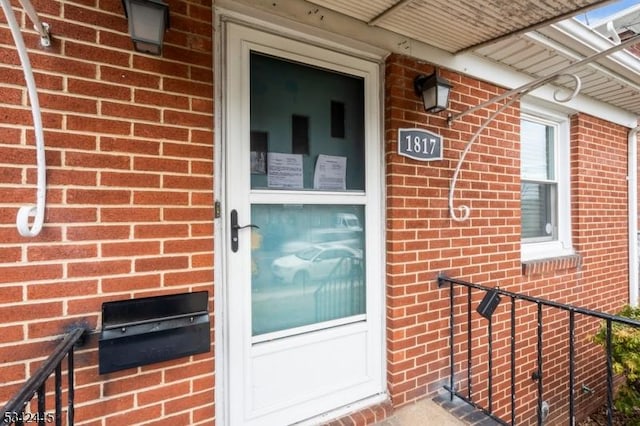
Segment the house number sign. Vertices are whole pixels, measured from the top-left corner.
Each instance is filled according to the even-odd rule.
[[[398,154],[404,156],[420,161],[442,160],[443,156],[442,143],[443,139],[442,136],[422,129],[415,128],[401,129],[398,130]]]

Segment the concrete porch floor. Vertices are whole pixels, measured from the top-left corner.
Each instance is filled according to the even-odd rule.
[[[499,423],[493,420],[480,411],[475,409],[463,401],[457,398],[451,401],[448,393],[443,393],[431,398],[425,398],[395,410],[391,416],[383,421],[375,424],[375,426],[490,426],[499,426]]]

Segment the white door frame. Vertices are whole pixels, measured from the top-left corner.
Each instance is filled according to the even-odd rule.
[[[229,388],[230,366],[227,360],[229,356],[228,289],[226,285],[228,276],[226,268],[229,235],[226,226],[225,192],[227,175],[224,142],[226,138],[225,116],[227,109],[225,87],[226,78],[225,27],[223,23],[229,19],[227,13],[217,9],[216,13],[215,100],[216,109],[215,120],[215,199],[222,201],[222,217],[215,221],[215,285],[214,289],[215,303],[215,346],[216,378],[215,382],[216,420],[219,425],[226,425],[229,421]],[[382,137],[382,63],[382,58],[378,55],[367,52],[355,56],[368,58],[375,57],[379,68],[376,78],[377,92],[368,102],[367,108],[374,111],[375,123],[365,123],[369,128],[367,132],[375,134],[374,138],[368,136],[366,141],[377,140],[378,148],[369,148],[376,151],[375,161],[368,161],[367,168],[375,167],[379,175],[377,187],[368,186],[367,194],[376,197],[375,201],[380,207],[380,212],[384,212],[384,161]],[[386,377],[385,325],[385,280],[382,278],[378,296],[380,300],[380,310],[376,313],[380,322],[380,365],[379,378],[382,390],[376,395],[332,412],[329,416],[334,417],[347,412],[388,399],[385,389]],[[378,242],[380,249],[377,255],[380,261],[370,260],[371,267],[377,269],[376,273],[379,277],[385,277],[384,248],[384,214],[381,214],[377,222],[380,238]],[[282,28],[280,33],[297,41],[304,40],[313,45],[318,45],[317,38]],[[233,11],[231,20],[245,22]],[[335,51],[335,44],[328,40],[325,45]],[[273,25],[264,23],[265,27],[269,27],[269,32],[273,33]],[[344,48],[344,52],[353,55],[353,49]],[[252,18],[251,27],[256,28],[256,23]],[[316,423],[312,418],[309,424]],[[368,122],[372,121],[367,114]]]

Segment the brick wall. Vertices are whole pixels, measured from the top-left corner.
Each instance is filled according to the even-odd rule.
[[[54,341],[73,323],[99,328],[101,304],[106,301],[198,290],[212,291],[213,270],[212,225],[213,149],[212,16],[210,4],[171,0],[171,26],[162,58],[133,54],[120,2],[35,1],[37,9],[53,29],[54,46],[41,50],[32,31],[26,34],[43,110],[48,167],[48,204],[44,231],[34,239],[20,238],[14,224],[18,207],[35,199],[35,152],[31,118],[19,62],[3,15],[0,19],[0,166],[0,377],[0,401],[6,400],[54,346]],[[468,204],[473,210],[468,222],[454,223],[448,216],[447,199],[451,177],[461,152],[487,110],[447,127],[444,115],[425,114],[412,89],[413,79],[417,73],[431,74],[433,67],[396,54],[387,59],[385,83],[385,142],[387,198],[387,330],[388,386],[396,408],[440,389],[448,377],[448,289],[437,289],[438,273],[613,313],[626,298],[626,129],[581,114],[572,118],[571,162],[574,245],[581,257],[580,261],[523,270],[520,260],[519,177],[519,110],[517,104],[504,112],[482,135],[465,160],[456,193],[455,205]],[[101,376],[97,375],[97,335],[93,335],[77,359],[77,418],[80,424],[158,424],[158,418],[174,424],[212,424],[214,416],[214,372],[213,353]],[[535,413],[535,384],[529,379],[534,366],[535,324],[518,325],[518,397],[524,408],[518,414],[518,424],[527,424]],[[397,155],[396,134],[399,127],[423,127],[445,136],[444,160],[421,164]],[[549,342],[544,352],[552,414],[562,412],[561,392],[566,346],[553,332],[566,329],[566,317],[551,312],[544,323]],[[601,395],[602,372],[587,361],[601,354],[587,341],[597,324],[578,318],[579,382],[596,388],[595,395],[580,395],[580,411],[588,411]],[[500,93],[500,88],[442,69],[454,86],[450,108],[458,112]],[[497,312],[495,351],[502,354],[508,344],[506,303]],[[501,355],[496,363],[496,406],[504,407],[507,357]],[[383,418],[391,408],[384,406],[355,415],[362,424]],[[486,339],[473,340],[474,365],[486,357]],[[487,379],[486,366],[474,369],[474,388],[481,390]],[[536,319],[530,307],[519,306],[518,316]],[[486,327],[483,319],[474,318],[474,330]],[[466,359],[456,358],[458,371]],[[467,315],[459,308],[456,319]]]
[[[23,31],[35,74],[44,122],[48,181],[45,226],[39,237],[21,238],[14,225],[18,207],[34,202],[36,177],[33,126],[21,67],[4,14],[0,14],[0,368],[0,401],[5,401],[46,356],[65,329],[74,324],[85,324],[93,330],[99,327],[102,302],[163,294],[205,290],[212,295],[213,267],[213,122],[212,15],[211,4],[184,0],[170,0],[171,29],[166,33],[164,55],[160,58],[133,53],[121,1],[34,1],[42,20],[52,25],[53,47],[41,49],[33,31]],[[94,333],[77,357],[76,421],[80,424],[160,424],[159,419],[172,424],[212,424],[214,416],[213,393],[213,352],[192,357],[100,376],[97,367],[97,337]],[[29,21],[16,6],[19,22]]]
[[[385,89],[387,189],[387,344],[389,388],[395,407],[436,391],[447,383],[449,371],[448,351],[449,289],[438,289],[436,279],[439,271],[453,277],[556,301],[614,313],[628,298],[626,243],[626,129],[582,114],[571,118],[571,170],[573,238],[578,257],[523,268],[520,258],[520,231],[519,106],[510,107],[485,130],[471,150],[462,168],[455,195],[455,205],[468,204],[472,209],[470,220],[460,223],[450,220],[447,208],[449,185],[460,154],[487,111],[468,116],[448,127],[444,115],[426,114],[413,92],[413,80],[418,73],[429,74],[434,70],[431,66],[400,55],[391,55],[387,61]],[[552,416],[566,415],[568,332],[568,314],[544,308],[544,399],[550,402]],[[537,384],[530,379],[536,368],[536,306],[517,304],[517,424],[535,423]],[[593,368],[602,361],[600,349],[589,341],[599,323],[585,318],[576,318],[576,382],[597,389],[595,394],[577,394],[580,416],[601,402],[604,368]],[[494,411],[506,417],[511,394],[509,380],[510,306],[503,302],[495,315],[493,350],[494,358]],[[421,163],[397,155],[397,129],[402,127],[421,127],[444,135],[444,160]],[[454,84],[451,102],[452,111],[461,111],[499,94],[500,88],[441,69],[442,75]],[[488,382],[486,321],[474,313],[472,350],[473,368],[472,384],[476,398],[486,406]],[[466,292],[456,291],[456,352],[457,384],[466,390]],[[473,307],[483,295],[473,293]]]
[[[455,204],[467,203],[474,210],[470,220],[459,224],[449,218],[447,202],[450,181],[460,153],[475,130],[466,120],[447,128],[445,115],[427,114],[413,92],[413,79],[418,73],[431,74],[432,67],[401,56],[391,56],[387,62],[386,79],[387,212],[388,288],[387,302],[388,332],[389,383],[394,403],[401,404],[434,391],[443,385],[448,373],[448,292],[437,288],[436,278],[439,272],[483,283],[499,280],[503,287],[520,281],[518,196],[519,190],[518,117],[516,108],[510,108],[481,138],[468,155],[457,186]],[[421,127],[443,134],[445,158],[440,161],[419,163],[397,155],[396,136],[399,127]],[[451,101],[452,110],[461,110],[496,95],[500,89],[441,69],[442,75],[454,85]],[[471,121],[478,125],[477,117],[471,117]]]

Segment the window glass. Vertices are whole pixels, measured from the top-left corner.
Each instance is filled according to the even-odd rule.
[[[555,130],[553,126],[522,119],[521,124],[521,214],[522,220],[521,235],[523,239],[530,241],[543,241],[557,238],[557,183],[555,179]]]
[[[332,320],[350,317],[365,313],[364,205],[317,205],[253,204],[251,222],[260,228],[252,230],[252,332],[254,336]]]
[[[251,189],[323,190],[337,191],[365,191],[364,140],[364,79],[252,52],[250,62],[251,183]]]
[[[526,238],[547,237],[552,235],[553,231],[552,225],[553,219],[551,216],[552,204],[551,200],[552,196],[552,185],[531,183],[521,183],[522,233],[522,238]]]
[[[521,158],[522,176],[524,179],[537,180],[554,180],[554,128],[540,123],[522,120],[521,132]]]
[[[571,214],[570,125],[568,116],[537,102],[533,102],[523,99],[521,105],[522,111],[521,122],[521,235],[522,239],[521,252],[521,260],[527,261],[571,255],[575,253],[572,242]]]

